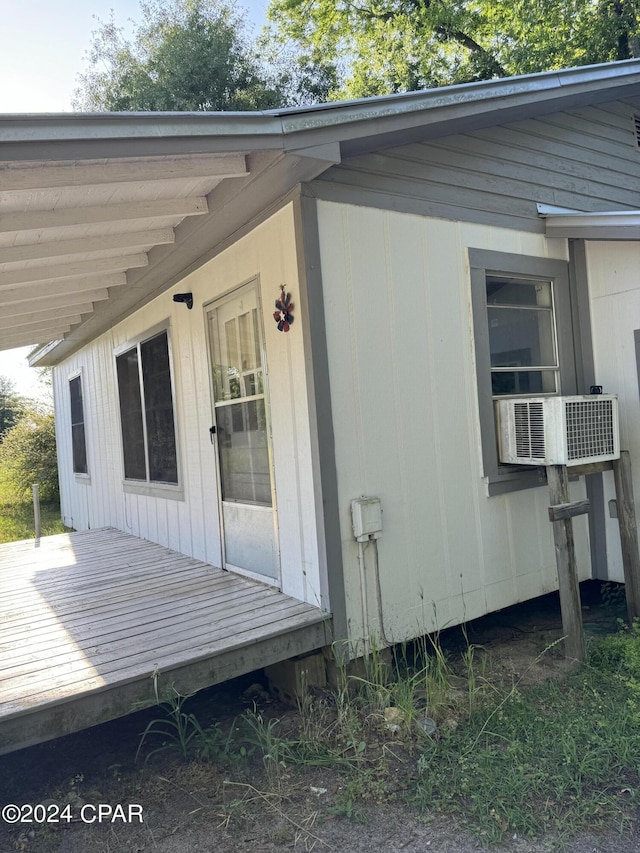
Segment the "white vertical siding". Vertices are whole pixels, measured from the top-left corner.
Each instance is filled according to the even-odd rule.
[[[619,396],[621,448],[629,450],[632,464],[634,493],[637,504],[640,494],[640,402],[634,338],[634,330],[640,329],[640,243],[635,242],[587,242],[587,262],[596,382],[604,386],[605,391]],[[616,497],[612,474],[608,472],[604,475],[606,536],[609,579],[622,582],[624,578],[617,521],[609,517],[607,502]]]
[[[539,235],[480,225],[470,225],[322,201],[318,209],[331,390],[335,433],[347,605],[352,637],[363,637],[376,627],[375,564],[370,544],[364,549],[365,579],[368,587],[370,626],[363,628],[358,549],[351,532],[350,501],[364,494],[381,497],[384,529],[378,547],[385,633],[390,640],[401,640],[427,630],[468,619],[557,588],[556,567],[546,487],[488,498],[482,474],[480,433],[475,372],[467,247],[564,258],[566,246]],[[581,577],[591,576],[586,520],[577,519],[575,527]],[[583,483],[574,485],[575,496],[583,494]]]
[[[272,316],[282,283],[299,305],[293,209],[291,204],[168,291],[54,369],[61,477],[62,511],[66,522],[77,529],[110,525],[220,566],[221,552],[216,461],[209,434],[212,417],[204,306],[219,296],[252,279],[257,279],[262,305],[269,382],[279,540],[283,592],[317,606],[327,606],[321,595],[308,399],[301,323],[298,316],[289,333],[278,332]],[[184,501],[124,493],[114,350],[169,319],[181,484],[184,488]],[[82,369],[90,483],[82,483],[72,474],[68,376]],[[172,302],[173,292],[192,291],[194,298],[193,310]]]

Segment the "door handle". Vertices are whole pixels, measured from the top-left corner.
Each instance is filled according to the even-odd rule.
[[[210,438],[210,440],[213,445],[214,442],[214,436],[216,433],[216,426],[214,425],[209,428]]]

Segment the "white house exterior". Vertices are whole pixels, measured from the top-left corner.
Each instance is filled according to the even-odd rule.
[[[189,116],[68,116],[0,119],[0,203],[8,215],[0,251],[0,302],[6,310],[0,344],[41,343],[31,362],[53,365],[63,520],[74,529],[113,527],[278,587],[288,595],[332,613],[335,640],[399,642],[557,589],[556,564],[543,471],[499,465],[492,400],[507,393],[584,393],[594,382],[620,397],[622,446],[630,451],[640,495],[639,363],[640,359],[640,149],[636,130],[640,113],[640,62],[633,61],[358,102],[265,114]],[[606,474],[573,481],[572,497],[591,499],[591,514],[574,520],[580,578],[622,579],[617,529],[608,509],[614,490]],[[379,498],[383,518],[375,536],[358,543],[353,529],[352,500]],[[289,294],[291,306],[275,308]]]

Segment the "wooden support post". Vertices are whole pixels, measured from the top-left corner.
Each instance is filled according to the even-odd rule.
[[[640,560],[638,546],[638,537],[633,492],[631,465],[629,451],[622,450],[619,459],[613,461],[613,467],[615,482],[618,520],[620,532],[626,597],[629,623],[640,617]]]
[[[41,538],[41,518],[40,511],[39,488],[39,484],[32,484],[32,489],[34,512],[35,536],[36,539]]]
[[[565,636],[565,658],[582,663],[585,659],[585,642],[582,618],[580,595],[578,582],[572,522],[572,517],[552,521],[557,565],[563,632]],[[569,502],[569,486],[566,466],[552,465],[547,467],[547,475],[552,508]]]

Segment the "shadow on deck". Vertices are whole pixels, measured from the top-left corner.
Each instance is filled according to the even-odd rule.
[[[153,673],[159,673],[159,686],[173,686],[185,695],[284,659],[318,649],[330,642],[330,618],[319,609],[293,599],[271,588],[113,529],[104,529],[59,535],[0,546],[0,754],[63,735],[122,716],[155,702]]]

